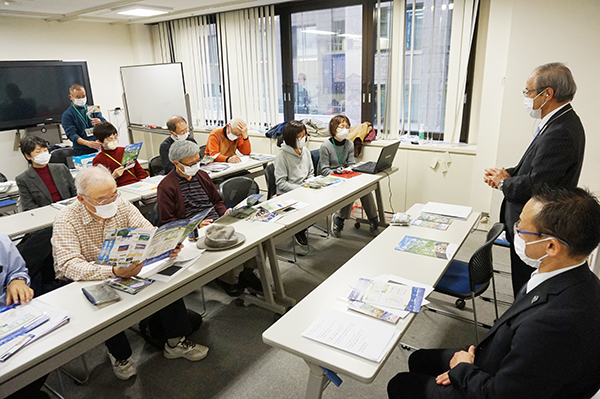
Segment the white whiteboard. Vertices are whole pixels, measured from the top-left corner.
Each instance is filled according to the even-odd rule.
[[[182,63],[177,63],[136,66],[130,66],[120,67],[123,87],[125,95],[126,107],[130,125],[140,125],[165,126],[168,119],[175,115],[187,116]]]

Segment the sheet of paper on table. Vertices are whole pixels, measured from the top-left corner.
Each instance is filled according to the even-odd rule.
[[[346,312],[330,309],[325,309],[320,311],[315,321],[302,333],[303,337],[322,343],[376,362],[380,362],[391,349],[400,333],[393,325],[377,320]]]
[[[470,215],[472,211],[472,207],[456,205],[448,204],[433,202],[429,202],[421,209],[421,213],[437,214],[441,215],[454,217],[462,219],[466,219]]]

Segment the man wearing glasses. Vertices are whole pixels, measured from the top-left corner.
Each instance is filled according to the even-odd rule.
[[[119,197],[116,184],[109,170],[102,166],[87,167],[79,172],[75,180],[78,201],[62,210],[55,220],[52,241],[55,272],[57,278],[64,278],[77,281],[100,280],[117,277],[129,278],[138,274],[143,267],[143,263],[135,263],[128,267],[115,267],[95,264],[105,237],[108,230],[123,228],[153,228],[135,206]],[[162,355],[170,359],[182,357],[192,361],[202,360],[207,354],[209,349],[189,340],[185,337],[193,332],[189,321],[183,299],[179,299],[156,313],[159,317],[152,317],[150,322],[161,323],[167,338]],[[125,333],[121,332],[105,342],[114,372],[118,379],[127,380],[138,372],[131,358],[132,351]],[[173,257],[179,252],[179,248],[174,251]]]
[[[409,373],[400,373],[388,383],[388,396],[393,399],[452,398],[519,398],[586,399],[592,397],[600,387],[600,281],[591,271],[585,259],[600,243],[600,204],[592,194],[581,188],[567,189],[546,187],[541,189],[526,203],[514,228],[514,245],[518,256],[535,270],[518,294],[512,306],[497,320],[481,342],[465,351],[454,349],[417,350],[409,358]]]
[[[169,149],[174,142],[183,141],[190,141],[197,144],[192,134],[190,134],[186,120],[181,116],[173,116],[166,123],[168,129],[170,133],[169,137],[165,138],[161,144],[159,150],[160,157],[163,167],[163,172],[166,176],[174,167],[173,163],[169,160]]]
[[[570,70],[563,63],[549,63],[536,68],[527,80],[523,91],[525,108],[531,117],[541,120],[537,127],[532,141],[517,165],[511,168],[485,168],[484,180],[490,187],[498,189],[503,192],[504,197],[501,208],[500,221],[505,224],[507,238],[510,243],[512,283],[515,296],[534,270],[521,260],[515,251],[514,237],[512,228],[525,204],[531,198],[534,188],[546,184],[557,187],[572,188],[577,186],[582,167],[585,144],[585,135],[581,121],[570,104],[575,94],[577,88]]]

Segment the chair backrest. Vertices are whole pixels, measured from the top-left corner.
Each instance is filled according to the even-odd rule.
[[[311,156],[313,164],[314,170],[314,175],[317,176],[319,175],[318,168],[318,166],[320,158],[320,154],[318,149],[314,150],[311,150]]]
[[[201,160],[204,157],[206,149],[206,145],[201,145],[203,146],[199,146],[199,153]]]
[[[55,277],[54,264],[52,252],[51,238],[53,231],[53,227],[51,226],[26,235],[23,240],[16,246],[25,261],[31,281],[31,286],[34,290],[34,295],[38,296],[57,288],[59,284]]]
[[[226,207],[231,208],[238,204],[250,195],[259,193],[259,188],[257,183],[253,179],[242,176],[238,176],[225,180],[219,187],[219,191]]]
[[[69,167],[68,157],[72,159],[74,152],[73,148],[58,148],[50,153],[51,157],[50,158],[50,163],[62,163]]]
[[[497,237],[501,234],[504,229],[504,224],[500,223],[497,223],[492,226],[487,235],[486,241],[471,257],[469,261],[469,266],[470,288],[473,293],[476,286],[483,284],[488,283],[492,277],[493,273],[493,268],[492,247]]]
[[[158,208],[158,202],[157,204],[156,202],[151,211],[148,215],[147,218],[152,225],[158,227],[162,226],[161,225],[160,216]]]
[[[149,165],[150,177],[154,176],[164,174],[163,168],[162,165],[162,161],[160,155],[156,155],[150,159],[148,165]]]
[[[266,166],[266,167],[264,171],[265,173],[265,177],[267,184],[268,192],[267,199],[269,199],[276,195],[276,185],[274,171],[274,165],[275,164],[271,163]]]

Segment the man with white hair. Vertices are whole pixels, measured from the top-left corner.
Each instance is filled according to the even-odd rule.
[[[225,127],[213,130],[210,134],[206,146],[206,154],[211,155],[219,154],[215,160],[217,162],[239,163],[242,160],[235,154],[236,148],[242,155],[249,155],[251,152],[251,145],[249,139],[248,131],[246,123],[242,120],[238,118],[233,118]]]
[[[542,65],[535,69],[528,78],[523,91],[525,108],[530,116],[535,119],[541,119],[537,127],[532,141],[516,166],[509,168],[487,168],[484,172],[484,182],[493,188],[500,190],[504,197],[501,207],[500,219],[505,225],[507,238],[510,243],[511,267],[513,290],[515,297],[523,285],[527,282],[534,269],[523,262],[515,251],[514,238],[512,227],[535,189],[545,184],[555,187],[572,188],[577,186],[583,164],[585,145],[585,135],[583,126],[571,103],[576,92],[577,87],[571,72],[564,64],[555,62]]]
[[[137,275],[143,267],[143,263],[135,263],[127,267],[117,267],[95,264],[107,231],[112,229],[129,228],[149,228],[153,227],[131,203],[120,198],[115,181],[109,170],[102,166],[88,167],[79,172],[75,180],[77,191],[77,202],[62,210],[55,220],[52,241],[55,272],[57,277],[78,281],[97,280],[118,277],[128,278]],[[160,321],[167,337],[163,355],[170,359],[182,357],[192,361],[202,360],[207,354],[209,349],[186,339],[192,330],[183,299],[179,299],[156,313],[159,317],[152,318]],[[118,379],[127,380],[138,372],[131,358],[131,349],[125,333],[121,332],[105,342],[114,372]],[[172,256],[176,256],[180,249],[178,247]]]
[[[165,223],[191,217],[212,208],[210,212],[202,223],[203,227],[225,214],[227,210],[221,197],[215,185],[207,173],[199,169],[200,158],[197,145],[188,141],[174,142],[169,151],[169,157],[176,167],[160,183],[157,190],[157,200],[159,215],[161,223]],[[255,260],[251,259],[244,264],[244,270],[239,274],[237,282],[233,272],[228,272],[216,279],[216,283],[230,296],[240,296],[246,288],[257,293],[262,293],[262,284],[259,278],[254,274],[253,269],[257,267]]]

